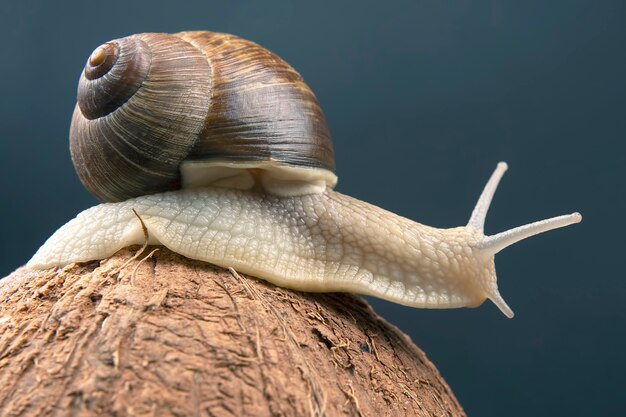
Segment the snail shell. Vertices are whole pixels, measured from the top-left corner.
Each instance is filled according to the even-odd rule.
[[[139,34],[106,43],[92,52],[80,77],[77,102],[70,131],[70,149],[75,169],[86,188],[100,200],[113,202],[148,194],[209,184],[249,190],[258,182],[267,190],[282,195],[303,193],[334,186],[337,181],[332,143],[324,116],[314,95],[296,71],[276,55],[254,43],[232,35],[210,32],[183,32],[175,34]]]

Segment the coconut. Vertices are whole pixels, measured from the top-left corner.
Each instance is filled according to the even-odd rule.
[[[148,247],[144,252],[135,247],[120,251],[108,259],[39,271],[20,268],[0,283],[0,416],[133,416],[464,416],[464,411],[435,367],[407,336],[378,316],[362,298],[348,294],[330,293],[318,294],[297,292],[203,262],[187,259],[162,247]]]

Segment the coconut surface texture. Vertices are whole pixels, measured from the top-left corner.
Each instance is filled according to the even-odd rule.
[[[348,294],[317,294],[296,292],[202,262],[190,260],[161,247],[141,250],[137,246],[120,251],[108,259],[41,271],[18,270],[0,282],[0,416],[335,416],[465,416],[463,410],[434,366],[408,337],[376,315],[364,300]]]

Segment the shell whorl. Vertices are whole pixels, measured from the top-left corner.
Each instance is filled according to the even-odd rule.
[[[75,168],[82,182],[90,192],[102,201],[119,201],[134,197],[181,188],[181,167],[182,161],[237,164],[241,163],[248,169],[272,169],[277,166],[303,168],[307,181],[312,172],[324,171],[327,184],[334,185],[334,157],[331,140],[323,114],[315,97],[298,73],[277,56],[254,43],[231,35],[208,32],[185,32],[177,34],[140,34],[105,43],[91,54],[79,81],[78,100],[73,116],[70,137],[70,147]]]
[[[192,149],[203,126],[210,104],[210,68],[202,52],[179,38],[161,34],[141,34],[109,42],[118,55],[110,69],[100,77],[89,80],[88,75],[92,65],[88,62],[79,82],[78,103],[74,112],[70,134],[70,148],[75,168],[81,180],[90,192],[103,201],[119,201],[140,195],[150,194],[176,188],[180,182],[179,163]]]
[[[90,56],[84,69],[84,73],[79,82],[77,98],[77,103],[83,115],[88,119],[92,120],[105,116],[114,111],[126,102],[140,87],[148,74],[150,66],[151,55],[147,44],[139,39],[127,39],[106,43],[96,49]]]

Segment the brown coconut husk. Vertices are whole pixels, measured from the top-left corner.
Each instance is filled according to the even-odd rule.
[[[292,291],[209,264],[184,258],[162,247],[146,257],[155,248],[149,247],[140,257],[134,257],[137,247],[126,249],[105,260],[40,271],[21,268],[0,282],[0,415],[5,416],[425,416],[465,416],[463,410],[434,366],[408,337],[376,315],[363,299],[347,294],[315,294]]]

